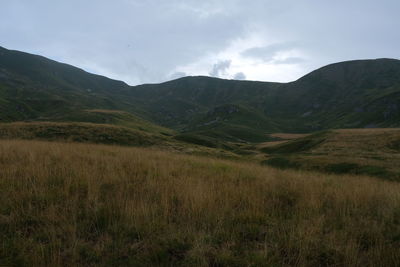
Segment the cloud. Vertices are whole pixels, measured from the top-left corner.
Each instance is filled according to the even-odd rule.
[[[287,58],[275,60],[272,62],[275,64],[299,64],[307,61],[303,58],[299,57],[287,57]]]
[[[34,3],[29,0],[3,0],[0,12],[0,46],[39,54],[117,79],[123,79],[131,84],[158,82],[168,79],[169,74],[179,66],[195,62],[209,52],[223,50],[233,40],[245,32],[245,25],[234,18],[238,16],[230,11],[229,4],[226,9],[219,2],[206,0],[203,4],[193,0],[184,1],[178,0],[164,1],[158,0],[138,1],[118,0],[111,2],[107,0],[72,0],[66,1],[38,0]],[[74,19],[70,20],[70,14],[74,14]]]
[[[71,0],[65,1],[43,0],[2,0],[0,12],[0,46],[39,54],[86,69],[99,74],[123,80],[131,84],[162,82],[170,78],[171,73],[184,72],[189,75],[206,75],[210,73],[229,78],[240,72],[246,73],[247,79],[285,81],[297,78],[312,70],[327,64],[344,60],[385,57],[400,58],[400,35],[395,33],[400,27],[398,16],[400,0],[351,0],[344,5],[342,1],[290,0],[255,0],[251,1],[237,0],[148,0],[144,1],[134,0]],[[213,64],[228,59],[232,60],[228,69],[214,71]]]
[[[245,57],[262,60],[266,62],[268,62],[274,59],[274,55],[275,57],[279,52],[291,50],[296,48],[296,45],[293,43],[276,43],[274,44],[273,44],[261,47],[254,47],[246,50],[241,53],[242,56]]]
[[[224,61],[220,61],[213,65],[212,69],[209,73],[210,76],[215,77],[222,77],[225,75],[226,75],[228,69],[230,68],[231,64],[231,60],[222,60]]]
[[[239,72],[235,74],[234,77],[235,80],[246,80],[246,76],[243,72]]]
[[[187,76],[188,75],[184,72],[176,72],[172,74],[167,78],[171,80],[182,78]]]

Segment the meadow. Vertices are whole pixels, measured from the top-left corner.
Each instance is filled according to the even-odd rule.
[[[0,265],[11,266],[400,266],[400,183],[365,176],[327,174],[297,170],[280,170],[250,162],[241,162],[179,154],[152,148],[144,148],[23,140],[0,140],[0,259]]]

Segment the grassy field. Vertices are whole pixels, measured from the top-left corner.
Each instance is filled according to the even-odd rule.
[[[0,253],[0,265],[21,266],[274,266],[398,266],[400,261],[400,183],[360,176],[332,175],[299,171],[279,170],[250,163],[243,163],[170,153],[148,148],[135,148],[101,145],[30,141],[0,140]]]

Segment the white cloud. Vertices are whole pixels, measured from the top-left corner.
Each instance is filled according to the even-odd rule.
[[[273,49],[273,53],[267,61],[262,56],[258,57],[253,52],[250,57],[247,51],[258,50],[253,48],[276,46],[277,40],[270,41],[262,38],[254,33],[252,33],[245,37],[233,40],[227,47],[216,53],[210,53],[201,58],[197,61],[177,68],[179,71],[183,71],[191,75],[207,75],[209,69],[217,70],[221,67],[223,71],[210,72],[209,75],[222,78],[231,79],[235,79],[236,73],[246,73],[246,79],[251,80],[255,80],[283,82],[293,81],[306,73],[306,70],[299,64],[301,59],[305,63],[306,54],[299,49],[287,44],[283,45],[284,49]],[[211,63],[217,61],[219,64],[212,65]]]

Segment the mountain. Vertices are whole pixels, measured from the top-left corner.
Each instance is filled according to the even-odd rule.
[[[271,88],[278,87],[278,83],[257,82],[229,80],[200,76],[195,77],[186,77],[160,84],[154,84],[137,86],[132,88],[133,95],[145,101],[150,107],[154,105],[155,117],[156,120],[164,120],[165,123],[173,127],[177,127],[188,124],[187,118],[192,119],[193,114],[200,113],[205,115],[213,109],[226,104],[241,104],[250,105],[254,107],[261,107],[263,103],[259,101],[259,96],[268,94]]]
[[[135,95],[148,104],[147,109],[152,111],[154,121],[170,127],[190,132],[195,131],[207,135],[229,139],[259,141],[265,137],[265,132],[283,131],[288,132],[306,132],[334,128],[398,127],[400,123],[400,61],[392,59],[379,59],[375,60],[362,60],[343,62],[326,66],[311,73],[291,83],[274,83],[224,80],[206,77],[188,77],[156,85],[147,85],[134,87]]]
[[[43,57],[5,49],[0,47],[0,99],[1,103],[0,108],[0,121],[31,120],[45,119],[52,120],[62,119],[64,115],[73,112],[80,110],[93,109],[121,109],[129,111],[134,110],[134,102],[132,100],[125,101],[124,96],[131,88],[123,82],[109,79],[105,77],[88,73],[78,68],[69,65],[56,62]]]
[[[101,76],[88,73],[80,69],[35,55],[0,48],[0,121],[4,122],[25,120],[36,121],[115,123],[108,112],[88,113],[88,110],[109,110],[119,112],[124,112],[130,116],[175,130],[187,136],[201,136],[215,140],[222,140],[236,142],[259,142],[269,140],[268,133],[279,132],[307,132],[335,128],[400,127],[400,61],[393,59],[362,60],[343,62],[329,65],[314,71],[291,83],[279,83],[227,80],[208,77],[187,77],[159,84],[150,84],[133,86]],[[119,119],[118,124],[125,124]]]
[[[266,137],[265,133],[278,130],[273,120],[263,114],[264,100],[281,84],[277,83],[243,81],[227,80],[215,78],[198,76],[199,77],[187,77],[160,84],[143,85],[132,87],[132,94],[136,99],[140,99],[142,103],[146,103],[145,109],[151,111],[151,119],[160,124],[185,132],[194,132],[201,135],[205,135],[219,139],[235,141],[263,141]]]
[[[337,63],[316,70],[294,82],[282,85],[275,96],[267,100],[266,113],[271,116],[294,121],[305,131],[335,128],[395,127],[400,125],[400,61],[392,59],[377,59],[375,60],[360,60]],[[286,128],[291,132],[296,128]]]

